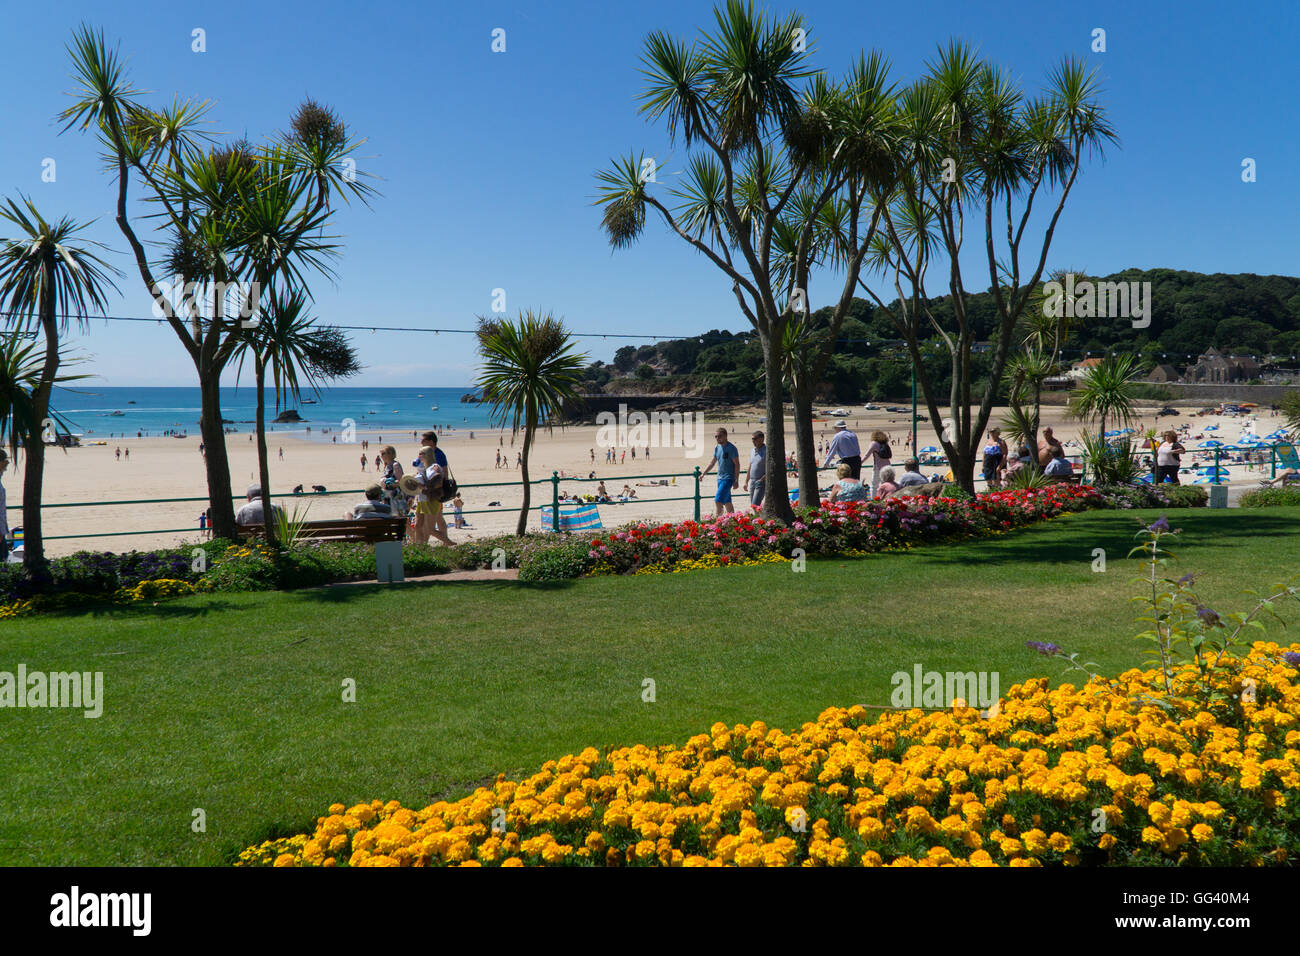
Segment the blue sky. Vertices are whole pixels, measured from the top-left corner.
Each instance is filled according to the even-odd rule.
[[[100,218],[89,234],[117,251],[110,260],[124,271],[113,314],[149,315],[150,304],[111,217],[115,191],[88,135],[60,132],[55,119],[71,86],[64,44],[83,19],[120,41],[134,84],[170,101],[173,94],[214,99],[213,128],[259,140],[280,129],[306,94],[333,106],[365,143],[359,166],[381,178],[372,208],[348,207],[336,219],[346,242],[336,281],[315,281],[316,314],[326,323],[466,328],[491,308],[492,289],[505,288],[509,312],[528,307],[554,310],[576,331],[685,335],[713,328],[747,329],[723,275],[655,221],[632,249],[612,253],[600,232],[593,173],[615,155],[644,150],[673,165],[684,155],[636,110],[641,42],[652,29],[692,37],[712,22],[711,2],[446,3],[232,2],[220,5],[145,0],[124,4],[69,1],[13,6],[0,39],[0,82],[5,90],[0,195],[30,194],[46,217]],[[879,48],[890,57],[899,80],[913,79],[948,37],[967,39],[1034,89],[1065,54],[1085,56],[1098,67],[1121,146],[1086,167],[1063,218],[1048,263],[1102,274],[1126,267],[1296,274],[1298,98],[1292,71],[1300,5],[1276,1],[1233,8],[1210,2],[920,2],[866,5],[859,1],[768,5],[805,14],[814,48],[811,64],[839,75],[860,50]],[[74,341],[103,385],[194,385],[194,371],[179,343],[165,326],[102,322]],[[475,364],[471,336],[379,333],[355,337],[366,371],[352,385],[460,386],[473,381]],[[588,339],[582,347],[606,362],[622,341]],[[1091,53],[1092,30],[1106,30],[1107,53]],[[57,182],[41,182],[42,160],[57,160]],[[1257,182],[1240,181],[1245,156],[1257,161]],[[491,53],[491,31],[506,30],[506,53]],[[206,30],[207,52],[191,52],[193,29]],[[827,304],[814,286],[812,308]]]

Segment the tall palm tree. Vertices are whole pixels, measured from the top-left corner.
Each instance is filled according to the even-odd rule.
[[[344,334],[335,328],[314,328],[314,319],[308,315],[306,294],[301,290],[286,293],[274,288],[267,297],[267,305],[242,338],[237,354],[240,368],[246,358],[251,359],[255,376],[257,451],[265,532],[270,543],[276,544],[276,525],[272,518],[265,416],[265,388],[268,371],[273,385],[277,415],[285,402],[297,403],[304,385],[318,394],[321,381],[349,377],[362,369]]]
[[[1107,422],[1126,425],[1135,418],[1134,401],[1141,370],[1135,356],[1130,353],[1106,357],[1082,376],[1070,399],[1070,411],[1079,420],[1095,419],[1099,421],[1098,436],[1104,439]]]
[[[60,360],[60,335],[67,330],[69,315],[75,317],[81,329],[92,310],[103,314],[107,311],[106,290],[115,286],[106,273],[118,271],[90,250],[107,246],[78,236],[89,225],[64,217],[52,224],[43,218],[29,198],[22,197],[22,204],[10,197],[0,208],[0,218],[18,228],[18,237],[0,240],[0,320],[19,333],[40,331],[44,340],[45,357],[32,401],[31,414],[35,429],[22,435],[27,456],[23,488],[24,562],[29,571],[43,577],[45,566],[41,520],[42,484],[45,456],[43,433],[49,415],[51,392],[58,375]]]
[[[513,437],[523,432],[522,461],[523,501],[516,534],[525,534],[531,502],[529,475],[530,454],[537,427],[560,415],[565,401],[580,401],[578,390],[588,355],[574,353],[572,338],[561,320],[548,313],[542,314],[528,310],[521,313],[517,321],[479,318],[478,347],[483,364],[476,386],[486,401],[493,405],[492,418],[494,426],[501,427],[509,423]]]

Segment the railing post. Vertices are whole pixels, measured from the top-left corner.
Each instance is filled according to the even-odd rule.
[[[558,471],[553,471],[552,480],[552,494],[553,517],[553,531],[558,532],[560,528],[559,503],[558,492],[559,480]]]
[[[1219,484],[1219,473],[1221,449],[1217,446],[1214,450],[1215,455],[1214,462],[1214,473],[1213,484]]]
[[[1276,444],[1270,446],[1270,456],[1271,460],[1270,467],[1270,479],[1276,479],[1276,467],[1277,461]]]
[[[701,519],[701,497],[700,492],[701,472],[699,466],[694,467],[694,520],[698,523]]]

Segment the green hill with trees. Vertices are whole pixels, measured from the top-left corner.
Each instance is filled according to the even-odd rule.
[[[1167,269],[1129,270],[1089,280],[1151,283],[1151,324],[1138,330],[1129,319],[1074,319],[1064,356],[1071,359],[1114,352],[1134,352],[1148,368],[1160,362],[1184,367],[1209,348],[1292,366],[1300,352],[1300,277],[1245,274],[1205,274]],[[698,336],[618,349],[611,363],[594,362],[583,373],[587,391],[726,395],[756,399],[763,394],[763,354],[755,331],[731,332],[715,329]],[[854,299],[818,392],[821,400],[848,403],[910,396],[911,364],[886,313],[865,299]],[[970,295],[966,310],[980,343],[995,339],[998,316],[991,292]],[[923,353],[933,381],[947,389],[949,358],[938,337],[929,340]],[[976,351],[972,359],[975,380],[987,375],[987,351]],[[951,298],[945,296],[930,303],[937,317],[952,318]],[[814,328],[825,329],[832,309],[826,308],[813,313]]]

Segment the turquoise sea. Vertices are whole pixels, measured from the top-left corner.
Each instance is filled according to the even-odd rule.
[[[381,434],[387,429],[395,434],[431,428],[462,429],[488,428],[491,406],[459,401],[472,387],[392,388],[336,387],[322,390],[318,395],[303,395],[303,403],[292,405],[305,421],[295,424],[275,424],[274,431],[328,440],[352,424],[358,434]],[[200,394],[198,387],[80,387],[55,390],[54,410],[65,419],[69,431],[87,440],[158,436],[166,433],[199,434]],[[253,432],[256,412],[255,389],[221,388],[222,417],[228,421],[227,428],[236,432]],[[266,392],[267,423],[276,416],[274,393]]]

